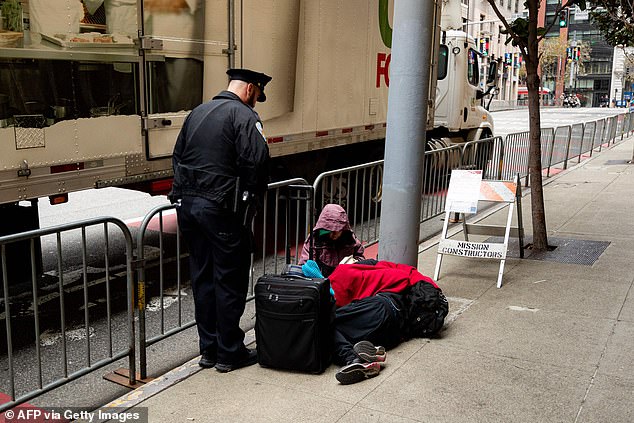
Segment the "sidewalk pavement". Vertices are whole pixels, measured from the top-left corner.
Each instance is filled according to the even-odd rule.
[[[507,259],[502,288],[495,288],[499,261],[478,260],[445,256],[438,284],[450,300],[450,314],[438,339],[413,339],[388,352],[387,364],[377,377],[354,385],[341,386],[334,378],[337,368],[333,365],[320,376],[279,371],[253,366],[225,374],[198,368],[196,359],[109,405],[148,407],[150,422],[527,422],[634,422],[634,247],[634,201],[634,166],[627,163],[632,157],[634,138],[630,138],[545,181],[546,216],[550,243],[560,245],[552,254]],[[420,272],[432,276],[437,255],[434,241],[422,246],[418,266]],[[530,196],[523,197],[524,230],[531,235]],[[484,220],[504,224],[507,212],[498,211]],[[589,258],[594,264],[577,264]]]

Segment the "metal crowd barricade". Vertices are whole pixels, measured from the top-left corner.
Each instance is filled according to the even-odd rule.
[[[567,169],[568,165],[568,161],[575,157],[580,157],[583,144],[584,136],[584,124],[582,123],[572,124],[571,128],[570,143],[569,141],[568,153],[566,157],[566,161],[564,163],[564,169]]]
[[[63,385],[89,373],[121,359],[127,357],[129,368],[128,383],[133,386],[136,382],[135,376],[134,288],[132,270],[133,253],[132,237],[126,225],[116,218],[103,217],[0,237],[0,255],[2,263],[2,273],[7,352],[8,388],[11,400],[0,406],[0,411],[4,411]],[[10,286],[9,271],[11,264],[7,262],[7,249],[19,242],[26,242],[30,243],[31,281],[30,293],[32,297],[33,327],[35,338],[35,363],[28,366],[37,369],[37,387],[27,392],[16,392],[16,376],[28,377],[25,375],[16,375],[15,368],[13,321],[12,305],[17,301],[15,286]],[[49,236],[54,237],[57,265],[56,294],[59,299],[59,318],[61,346],[61,352],[50,350],[43,352],[40,309],[44,302],[44,293],[39,283],[36,258],[39,253],[35,247],[37,240],[51,241]],[[89,310],[92,305],[89,301],[89,289],[97,283],[93,280],[89,281],[87,229],[97,229],[103,225],[103,261],[105,269],[106,309],[107,314],[106,327],[108,341],[107,346],[106,357],[99,359],[100,351],[91,350],[91,322]],[[112,328],[112,302],[110,285],[114,278],[111,268],[122,265],[112,265],[109,257],[111,246],[109,231],[110,225],[119,228],[124,239],[125,257],[126,302],[127,316],[126,320],[127,332],[122,339],[117,339],[117,344],[126,344],[115,353]],[[83,291],[83,327],[80,331],[85,337],[85,365],[79,365],[69,360],[68,353],[67,336],[70,332],[67,327],[67,312],[65,300],[70,292]],[[73,235],[72,231],[78,231],[82,234],[80,242],[82,253],[81,285],[72,288],[65,285],[64,274],[62,266],[64,255],[62,247],[62,235]],[[55,373],[50,381],[44,382],[43,369]],[[90,241],[91,253],[98,247],[97,243]],[[46,296],[56,295],[47,289]],[[53,321],[45,315],[48,325]],[[22,384],[27,385],[26,381],[22,380]],[[68,368],[77,367],[74,371]]]
[[[583,138],[580,150],[578,156],[578,163],[580,163],[582,159],[584,154],[589,153],[591,157],[594,146],[594,142],[598,121],[593,121],[591,122],[586,122],[584,125],[584,129]]]
[[[542,170],[549,168],[550,161],[554,147],[555,136],[554,135],[554,128],[541,128],[540,138],[541,146],[541,158]],[[527,163],[528,161],[528,153],[527,155]]]
[[[600,153],[601,149],[601,145],[603,144],[604,131],[606,124],[606,123],[605,119],[601,119],[597,121],[596,120],[596,124],[594,138],[594,142],[592,146],[591,152],[598,148]]]
[[[420,221],[422,223],[445,213],[446,196],[452,170],[458,169],[480,169],[484,171],[483,179],[497,179],[501,175],[504,156],[504,146],[501,136],[466,142],[465,144],[455,145],[435,150],[425,152],[425,168],[423,176],[423,194]]]
[[[195,316],[191,315],[185,316],[182,304],[186,298],[182,290],[187,284],[183,283],[183,267],[180,261],[187,257],[182,238],[177,228],[173,212],[175,205],[163,205],[155,208],[146,215],[141,224],[137,236],[137,281],[139,324],[139,371],[141,380],[147,378],[147,348],[155,343],[189,328],[195,325]],[[299,259],[298,250],[303,242],[310,224],[312,205],[312,195],[304,195],[311,187],[304,179],[296,178],[270,184],[263,200],[262,212],[257,215],[253,223],[252,229],[257,240],[256,244],[262,246],[261,250],[251,253],[250,283],[248,301],[253,300],[253,285],[256,279],[265,273],[279,273],[281,264],[291,260],[293,253],[295,262]],[[156,296],[152,302],[154,308],[158,311],[158,323],[150,324],[147,314],[148,304],[148,292],[156,292]],[[171,229],[175,236],[173,251],[166,253],[166,216],[173,220]],[[158,239],[158,252],[152,261],[146,255],[151,248],[148,244],[150,233]],[[165,312],[166,305],[172,301],[177,305],[174,312],[169,314]],[[158,267],[158,274],[152,278],[148,278],[148,270]],[[166,275],[170,275],[176,281],[166,285]],[[167,256],[176,258],[167,261]],[[174,293],[168,293],[168,289],[172,289]],[[190,275],[185,275],[187,281]]]
[[[378,241],[380,208],[383,167],[383,160],[379,160],[370,163],[343,168],[322,173],[315,180],[313,184],[315,195],[315,210],[321,210],[327,203],[335,203],[341,205],[347,212],[352,229],[360,240],[366,245],[372,245]]]
[[[304,179],[296,178],[269,184],[267,193],[264,198],[263,213],[257,216],[253,224],[253,229],[257,242],[261,247],[261,252],[252,254],[252,261],[249,294],[249,301],[253,298],[253,286],[258,277],[267,273],[279,273],[287,262],[298,262],[300,254],[300,249],[308,233],[312,214],[312,194],[303,195],[310,186]]]
[[[615,143],[616,141],[617,132],[618,128],[618,123],[620,115],[619,116],[615,116],[611,117],[611,121],[609,139],[612,143]]]
[[[609,117],[611,118],[606,118],[606,125],[604,129],[603,140],[603,146],[607,147],[610,145],[613,138],[612,134],[615,132],[615,117]]]
[[[513,133],[506,135],[504,143],[504,153],[505,155],[502,167],[501,176],[501,180],[512,180],[515,175],[519,174],[521,180],[524,177],[526,186],[528,183],[528,155],[530,139],[529,138],[530,135],[529,130],[517,133]]]
[[[422,178],[422,194],[421,213],[419,219],[421,223],[441,214],[445,211],[446,195],[449,184],[450,176],[453,169],[459,169],[464,166],[474,165],[463,160],[463,145],[454,145],[447,147],[426,151],[424,155],[425,164]],[[477,148],[475,145],[471,148],[474,158]],[[483,146],[482,151],[486,148]]]
[[[554,129],[553,138],[553,142],[551,143],[550,152],[546,167],[547,170],[546,177],[550,177],[551,168],[556,165],[564,163],[563,167],[565,170],[567,163],[567,159],[569,152],[572,130],[572,126],[561,126]]]
[[[625,137],[629,136],[629,132],[631,131],[632,127],[634,124],[634,112],[629,112],[631,113],[624,114],[623,122],[621,130],[621,141]]]
[[[504,144],[501,137],[493,137],[472,141],[465,143],[462,148],[462,163],[461,168],[466,169],[471,168],[483,170],[483,179],[490,179],[495,180],[500,179],[502,172],[502,165],[504,161]]]
[[[615,132],[614,143],[616,143],[616,138],[617,136],[621,136],[621,141],[623,138],[623,133],[626,120],[627,119],[629,114],[627,113],[623,113],[625,114],[620,114],[616,117],[617,119],[616,129]]]
[[[326,203],[337,203],[346,209],[350,219],[352,228],[357,236],[368,246],[377,242],[379,229],[378,220],[381,195],[380,189],[382,181],[383,160],[326,172],[319,175],[313,184],[316,194],[316,207],[319,211]],[[420,221],[421,223],[440,215],[444,212],[445,201],[451,171],[455,169],[484,169],[486,177],[490,179],[499,178],[502,173],[502,164],[504,157],[504,145],[501,137],[494,137],[427,151],[424,155],[425,164],[422,179],[422,199]]]
[[[183,323],[182,293],[181,248],[181,238],[179,230],[175,230],[175,243],[174,260],[170,263],[166,262],[165,233],[165,220],[166,212],[171,212],[172,219],[174,216],[175,204],[159,205],[148,212],[141,223],[137,235],[137,272],[136,289],[138,298],[137,305],[139,316],[139,367],[140,379],[145,379],[147,375],[147,347],[161,340],[195,325],[195,321],[193,318]],[[148,230],[152,230],[158,234],[158,295],[157,308],[159,312],[159,327],[158,334],[148,337],[146,316],[147,306],[147,270],[154,267],[153,263],[146,257]],[[166,293],[165,288],[165,277],[166,273],[174,270],[166,266],[173,263],[175,269],[174,275],[176,283],[175,300],[177,306],[176,319],[176,325],[166,331],[165,318]],[[174,299],[174,294],[169,296]]]

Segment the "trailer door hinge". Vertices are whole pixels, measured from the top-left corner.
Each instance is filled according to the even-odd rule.
[[[229,48],[222,49],[222,54],[230,55],[234,55],[236,50],[237,50],[237,45],[234,44],[232,48],[227,47]]]
[[[150,36],[144,36],[140,38],[140,49],[143,50],[162,50],[163,48],[163,41],[162,39],[154,38]]]
[[[23,162],[20,166],[20,169],[17,171],[18,177],[27,177],[31,175],[31,171],[28,164],[27,160],[23,160]]]

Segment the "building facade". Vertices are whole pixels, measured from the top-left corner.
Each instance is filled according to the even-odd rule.
[[[573,52],[575,47],[580,47],[582,60],[576,60],[564,52],[556,65],[548,69],[542,69],[542,85],[555,92],[555,98],[560,99],[563,94],[574,94],[581,100],[581,106],[590,107],[608,106],[614,92],[610,87],[612,76],[613,48],[607,44],[599,30],[595,28],[591,21],[587,10],[583,11],[576,7],[567,8],[562,14],[554,15],[560,3],[559,0],[543,0],[539,11],[544,10],[540,15],[539,26],[547,27],[550,23],[555,22],[545,37],[552,38],[559,37]]]
[[[467,33],[475,39],[482,55],[480,75],[485,79],[492,61],[499,61],[497,86],[500,90],[495,98],[497,104],[507,105],[517,105],[518,89],[521,84],[519,76],[522,59],[518,49],[510,44],[505,44],[506,36],[500,32],[505,28],[494,12],[492,6],[485,0],[462,0],[462,10],[463,22]],[[519,0],[496,0],[497,8],[509,22],[515,17],[520,16],[523,5]]]
[[[612,100],[611,104],[621,107],[625,107],[629,105],[634,97],[634,47],[629,47],[623,48],[619,47],[615,47],[612,65],[612,78],[610,88],[610,92],[612,96]]]

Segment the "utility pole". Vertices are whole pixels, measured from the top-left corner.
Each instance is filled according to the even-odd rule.
[[[394,0],[393,33],[390,72],[385,150],[384,171],[379,250],[379,259],[417,266],[422,184],[426,138],[427,109],[428,105],[431,55],[434,30],[434,20],[435,12],[433,0]]]

